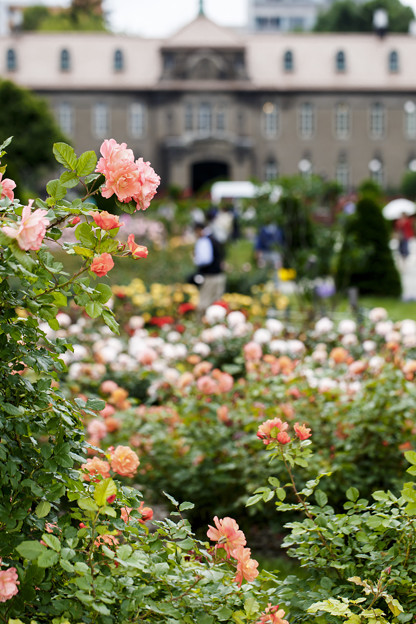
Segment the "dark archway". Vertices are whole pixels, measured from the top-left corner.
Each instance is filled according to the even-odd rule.
[[[222,161],[203,161],[192,164],[192,191],[197,192],[198,191],[210,182],[218,180],[229,180],[229,168],[228,164]]]

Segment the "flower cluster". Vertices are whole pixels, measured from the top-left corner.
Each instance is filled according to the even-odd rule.
[[[24,250],[39,250],[46,233],[46,229],[50,222],[46,217],[47,211],[39,208],[32,213],[33,200],[29,200],[28,205],[23,208],[21,219],[17,228],[10,226],[3,226],[2,230],[9,238],[16,239],[20,248]]]
[[[140,461],[136,453],[130,447],[118,445],[115,449],[111,447],[108,450],[110,457],[110,463],[97,457],[88,458],[86,462],[80,466],[83,472],[83,481],[96,481],[99,474],[104,480],[110,476],[110,468],[119,475],[129,477],[133,477],[136,473]]]
[[[276,441],[283,445],[288,444],[291,440],[287,430],[289,426],[287,422],[283,422],[279,417],[267,420],[260,425],[257,432],[257,437],[263,441],[263,443],[267,445]],[[308,439],[311,435],[311,429],[302,424],[301,426],[297,421],[293,427],[295,435],[301,441]]]
[[[114,139],[104,140],[100,150],[102,157],[97,163],[96,171],[103,174],[105,178],[105,183],[101,191],[102,196],[109,199],[114,193],[120,202],[127,203],[131,201],[136,202],[136,210],[146,210],[155,194],[160,182],[160,178],[149,164],[141,158],[135,161],[133,151],[127,148],[125,143],[118,144]]]
[[[246,540],[244,533],[239,528],[239,526],[235,520],[229,517],[220,519],[216,515],[214,518],[215,528],[210,525],[207,535],[212,541],[218,542],[214,549],[222,548],[225,550],[227,559],[231,557],[236,560],[236,572],[235,581],[240,587],[244,579],[251,583],[258,575],[258,562],[251,558],[251,552],[250,548],[245,548]]]

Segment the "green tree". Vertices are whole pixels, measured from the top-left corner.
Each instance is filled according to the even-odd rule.
[[[364,196],[357,202],[356,213],[347,218],[344,228],[344,240],[340,254],[336,278],[337,290],[344,290],[350,287],[357,287],[361,294],[370,294],[397,297],[401,295],[401,280],[389,246],[389,231],[379,205],[372,196]]]
[[[402,194],[408,199],[412,201],[416,201],[416,172],[409,171],[404,174],[401,184],[400,189]]]
[[[373,23],[374,12],[378,9],[385,9],[388,15],[389,21],[388,30],[391,32],[408,32],[410,22],[416,18],[412,8],[402,5],[399,0],[371,0],[362,4],[357,3],[352,0],[340,0],[333,3],[327,11],[321,13],[318,17],[314,30],[317,32],[371,32],[374,30]]]
[[[101,6],[101,0],[72,0],[71,6],[67,9],[63,9],[59,11],[53,10],[46,7],[37,5],[26,8],[23,13],[23,22],[22,29],[28,31],[34,30],[41,31],[72,31],[76,30],[89,31],[105,31],[106,27]]]
[[[15,138],[10,146],[9,151],[11,161],[8,167],[8,177],[12,178],[17,184],[32,189],[37,190],[41,185],[43,174],[55,163],[51,150],[52,144],[65,138],[59,129],[50,111],[46,102],[28,90],[20,87],[9,81],[0,81],[0,100],[2,104],[2,114],[0,120],[0,136],[13,135]]]

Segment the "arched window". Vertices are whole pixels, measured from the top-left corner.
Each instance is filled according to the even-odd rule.
[[[390,73],[397,73],[399,70],[399,56],[397,51],[395,50],[394,50],[389,53],[388,60],[388,68]]]
[[[283,61],[283,67],[285,72],[292,72],[294,69],[294,62],[293,53],[291,50],[287,50],[284,54]]]
[[[337,161],[335,171],[335,177],[337,181],[342,187],[344,190],[349,188],[350,182],[350,169],[345,154],[340,154]]]
[[[265,164],[264,171],[264,177],[265,181],[271,181],[277,179],[278,175],[278,165],[274,157],[269,157],[266,162]]]
[[[124,68],[124,58],[122,50],[118,49],[114,51],[114,69],[117,73],[118,72],[122,71]]]
[[[339,72],[345,72],[346,70],[346,57],[344,51],[338,51],[336,54],[335,63],[336,61],[336,71]]]
[[[315,113],[313,105],[309,102],[304,102],[301,106],[299,112],[299,132],[302,139],[310,139],[313,137],[315,130]]]
[[[66,49],[62,49],[60,55],[60,67],[61,71],[69,71],[70,69],[70,54],[68,50]]]
[[[198,131],[203,134],[212,132],[212,107],[210,103],[206,102],[202,102],[199,106],[198,115]]]
[[[7,50],[6,57],[7,71],[15,71],[17,68],[17,61],[16,54],[15,50],[11,48]]]

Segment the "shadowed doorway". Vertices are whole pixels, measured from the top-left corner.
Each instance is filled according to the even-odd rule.
[[[198,191],[210,182],[221,180],[229,180],[229,168],[228,164],[222,161],[201,161],[203,162],[198,162],[192,165],[192,191],[197,192]]]

